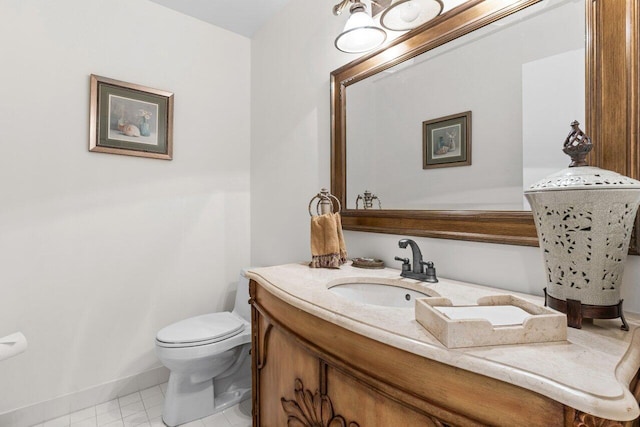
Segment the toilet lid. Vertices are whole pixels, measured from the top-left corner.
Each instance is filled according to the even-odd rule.
[[[208,343],[219,341],[238,334],[243,330],[244,326],[243,322],[236,316],[229,312],[222,312],[198,316],[180,321],[170,325],[160,330],[157,335],[157,340],[164,343],[173,344],[183,344],[192,345],[206,341]]]

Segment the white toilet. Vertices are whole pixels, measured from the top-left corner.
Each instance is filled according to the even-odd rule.
[[[159,359],[170,371],[162,417],[165,424],[175,426],[208,416],[231,406],[251,396],[251,380],[250,349],[251,335],[249,294],[248,290],[249,280],[242,270],[238,284],[234,308],[232,312],[222,312],[203,315],[179,321],[160,330],[156,338],[156,354]]]

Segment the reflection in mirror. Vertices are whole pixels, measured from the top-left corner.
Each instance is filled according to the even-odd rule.
[[[522,191],[536,181],[567,166],[561,147],[572,120],[585,121],[585,0],[545,0],[521,11],[349,86],[346,107],[347,208],[356,209],[356,199],[367,191],[376,195],[384,209],[436,210],[529,210]],[[467,164],[448,168],[447,159],[460,160],[461,133],[450,120],[439,125],[437,119],[472,112],[469,122],[471,144]],[[425,148],[441,163],[437,168],[424,168]],[[423,128],[430,131],[429,146],[423,148]],[[436,126],[423,126],[423,122],[435,122]],[[451,161],[451,166],[464,163]]]

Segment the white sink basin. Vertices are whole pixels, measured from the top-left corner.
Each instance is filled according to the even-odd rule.
[[[355,302],[380,306],[408,308],[414,308],[416,298],[423,298],[435,296],[440,296],[435,292],[426,288],[423,285],[415,283],[408,283],[392,279],[353,279],[348,282],[329,284],[329,290],[340,297],[348,299]]]

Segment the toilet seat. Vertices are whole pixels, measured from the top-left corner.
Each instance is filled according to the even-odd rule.
[[[177,322],[162,329],[157,334],[156,341],[159,346],[166,347],[189,347],[205,345],[225,340],[238,334],[244,330],[246,323],[237,316],[229,312],[219,312],[193,317]]]

